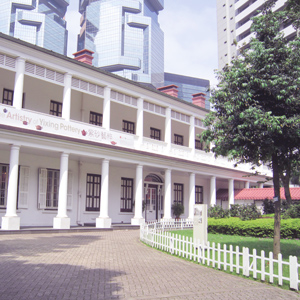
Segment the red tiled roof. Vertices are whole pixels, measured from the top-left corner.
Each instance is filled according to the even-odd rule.
[[[272,188],[251,188],[247,189],[243,189],[235,190],[234,193],[234,199],[237,200],[263,200],[265,199],[272,200],[274,196],[274,189]],[[217,199],[226,200],[228,200],[228,190],[226,189],[221,189],[217,191]],[[300,188],[290,188],[290,191],[292,200],[300,200]],[[285,197],[284,188],[280,188],[280,196],[282,200],[285,200]]]

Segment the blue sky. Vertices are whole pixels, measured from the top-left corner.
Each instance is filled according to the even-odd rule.
[[[216,12],[216,0],[165,0],[165,8],[159,15],[159,22],[164,33],[165,37],[165,71],[182,75],[191,76],[210,80],[212,85],[216,84],[214,69],[217,69],[217,35]],[[80,29],[79,22],[80,14],[77,12],[78,8],[78,0],[71,0],[66,19],[68,23],[69,37],[69,44],[68,55],[73,57],[72,53],[76,52],[76,46],[77,34]]]

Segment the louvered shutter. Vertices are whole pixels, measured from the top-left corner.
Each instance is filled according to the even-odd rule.
[[[41,168],[39,169],[38,188],[38,209],[45,209],[46,207],[46,203],[47,185],[47,169],[43,169]]]
[[[29,178],[30,168],[26,166],[20,166],[19,182],[18,201],[18,208],[28,208],[29,187]]]
[[[73,193],[73,174],[70,170],[68,173],[68,179],[67,196],[67,209],[70,210],[72,209],[73,195],[72,197]]]

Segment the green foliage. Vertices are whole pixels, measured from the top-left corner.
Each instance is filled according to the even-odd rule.
[[[211,218],[219,219],[222,218],[228,218],[229,216],[229,210],[225,209],[218,205],[214,205],[216,206],[209,207],[208,210],[208,217]]]
[[[244,221],[249,220],[254,220],[260,217],[261,215],[260,211],[259,211],[254,203],[247,205],[242,205],[240,208],[239,215],[240,219]]]
[[[271,200],[265,199],[263,202],[263,213],[266,214],[273,214],[275,209],[274,202]],[[285,200],[281,202],[281,213],[285,213],[288,208],[289,208],[289,204]]]
[[[233,217],[239,217],[240,213],[240,207],[242,207],[238,204],[233,204],[232,206],[231,204],[230,211],[230,216]]]
[[[224,209],[220,206],[216,205],[217,206],[209,207],[208,210],[208,217],[211,218],[218,219],[232,217],[238,217],[242,220],[254,220],[260,217],[261,215],[255,204],[244,205],[234,204],[235,205],[231,205],[230,210],[226,209]]]
[[[282,215],[283,220],[284,219],[293,218],[300,218],[300,203],[296,203],[298,204],[293,204],[288,207],[284,212]]]
[[[237,204],[231,205],[230,212],[230,216],[233,217],[238,217],[242,220],[244,221],[247,220],[254,220],[260,217],[261,215],[260,211],[259,211],[254,203],[253,204],[243,205],[239,205]]]
[[[173,213],[177,219],[181,216],[180,215],[184,213],[184,206],[180,203],[173,203],[171,208]]]
[[[274,204],[272,200],[265,199],[263,202],[262,207],[263,205],[263,213],[266,214],[273,214],[274,212]]]
[[[290,12],[272,9],[277,0],[266,1],[261,13],[253,19],[251,29],[255,37],[251,39],[248,49],[239,49],[240,55],[231,61],[231,65],[226,65],[218,75],[219,83],[216,89],[212,91],[211,101],[214,109],[208,115],[204,122],[207,128],[202,134],[201,138],[206,145],[213,144],[212,151],[217,156],[226,156],[238,163],[249,163],[254,167],[264,164],[269,165],[273,171],[273,179],[275,195],[280,197],[279,184],[279,179],[284,173],[293,172],[295,167],[292,162],[300,160],[300,57],[299,53],[300,45],[300,39],[299,35],[292,41],[287,41],[281,31],[281,25],[285,22],[296,22],[297,17],[292,17]],[[279,247],[280,241],[280,198],[275,210],[274,234],[274,253],[275,257],[280,251]],[[290,0],[293,11],[299,16],[299,9],[294,11],[295,5],[300,1]]]
[[[274,233],[274,219],[259,219],[248,221],[243,221],[238,218],[217,219],[209,218],[208,221],[208,232],[216,234],[237,235],[243,236],[262,237],[273,237]],[[300,219],[288,219],[286,220],[281,220],[281,238],[286,238],[291,239],[300,238]]]

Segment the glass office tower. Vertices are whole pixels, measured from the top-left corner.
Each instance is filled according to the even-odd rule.
[[[157,87],[164,85],[164,36],[162,31],[158,22],[158,14],[164,7],[164,0],[79,0],[79,10],[82,15],[81,24],[81,32],[78,37],[78,51],[85,49],[93,51],[94,53],[93,65],[127,78],[139,82],[150,83]]]
[[[209,90],[210,86],[210,82],[209,80],[192,77],[174,74],[172,73],[164,73],[164,85],[166,86],[174,84],[179,87],[178,88],[178,98],[182,99],[188,102],[192,102],[193,94],[196,94],[201,92],[205,94],[206,94],[205,107],[205,108],[209,110],[210,108],[210,101],[209,103],[210,94]]]
[[[67,8],[69,4],[69,0],[0,0],[0,32],[28,42],[65,55],[67,54],[67,38],[68,34],[66,28],[66,23],[64,19]]]

